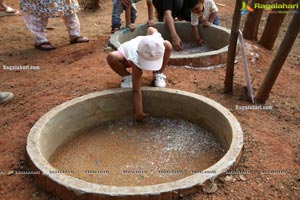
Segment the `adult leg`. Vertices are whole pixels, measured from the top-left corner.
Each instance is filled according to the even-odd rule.
[[[131,6],[131,23],[133,23],[134,24],[137,17],[137,9],[135,3],[132,3]]]
[[[112,18],[111,22],[112,24],[111,29],[112,27],[112,33],[119,29],[120,29],[121,25],[121,18],[120,16],[124,9],[123,4],[117,0],[113,0]]]
[[[24,12],[23,15],[24,22],[27,28],[33,33],[34,37],[34,43],[36,48],[43,50],[50,50],[55,49],[55,47],[51,45],[52,44],[48,41],[46,33],[46,29],[48,21],[48,19],[49,18],[45,17],[44,18],[33,15],[26,12]]]
[[[80,23],[76,13],[73,13],[73,14],[66,16],[63,17],[64,21],[65,24],[68,32],[69,33],[70,41],[71,44],[78,43],[88,42],[89,40],[85,37],[80,36]]]

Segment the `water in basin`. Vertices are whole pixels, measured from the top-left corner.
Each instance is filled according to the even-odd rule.
[[[71,176],[90,182],[107,185],[122,186],[141,186],[157,184],[178,180],[196,173],[201,173],[220,159],[225,153],[225,151],[218,142],[212,133],[194,124],[183,120],[153,117],[148,117],[144,123],[138,123],[131,119],[125,119],[114,121],[106,122],[80,133],[58,148],[49,161],[54,168],[63,171],[71,171]]]

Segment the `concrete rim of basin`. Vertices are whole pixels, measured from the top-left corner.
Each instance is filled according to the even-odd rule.
[[[30,167],[41,172],[42,173],[34,176],[39,185],[40,184],[41,176],[54,183],[65,188],[78,196],[85,194],[117,196],[148,195],[155,195],[178,190],[182,190],[203,185],[206,181],[211,180],[231,169],[239,160],[243,145],[243,134],[239,123],[230,111],[218,103],[210,99],[200,95],[188,92],[173,89],[144,87],[141,92],[146,93],[153,94],[167,93],[171,95],[182,95],[192,99],[198,100],[220,113],[226,122],[228,122],[232,132],[232,136],[229,148],[224,156],[220,160],[210,167],[203,171],[214,172],[216,173],[198,173],[187,177],[180,180],[156,185],[143,186],[137,187],[125,187],[101,185],[84,181],[61,173],[51,173],[49,172],[58,170],[51,166],[43,154],[42,148],[46,147],[40,144],[40,142],[43,137],[45,127],[55,116],[64,111],[64,109],[79,105],[94,98],[101,97],[108,95],[121,95],[125,93],[131,96],[131,89],[112,89],[94,93],[79,97],[64,103],[54,108],[39,119],[31,129],[27,139],[27,144],[26,149]]]

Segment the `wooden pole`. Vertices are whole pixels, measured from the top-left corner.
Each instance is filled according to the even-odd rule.
[[[278,76],[287,57],[299,33],[300,29],[300,9],[299,0],[298,1],[298,13],[294,15],[290,23],[287,31],[283,40],[280,45],[275,57],[272,62],[270,67],[256,95],[255,100],[260,103],[265,103],[268,98],[269,98],[269,94]]]
[[[272,49],[274,45],[280,29],[281,25],[284,20],[286,14],[284,13],[273,13],[271,12],[268,17],[267,20],[263,33],[258,43],[267,49],[271,50]],[[278,0],[277,3],[284,3],[289,4],[287,3],[292,3],[292,0]],[[271,11],[275,12],[279,10],[278,9],[274,9]],[[279,11],[288,11],[287,9],[283,9]]]
[[[245,39],[258,41],[256,40],[259,38],[257,38],[259,26],[261,19],[261,17],[263,13],[263,9],[254,9],[254,12],[250,12],[247,16],[244,27],[243,31],[243,35]],[[264,4],[268,1],[266,0],[256,0],[251,2],[251,7],[253,7],[254,3],[259,3]]]
[[[232,93],[233,89],[233,84],[234,68],[234,64],[236,51],[238,34],[238,29],[239,31],[241,17],[240,10],[242,7],[242,1],[240,0],[236,0],[235,8],[232,20],[232,23],[231,32],[229,44],[227,58],[227,64],[226,68],[225,83],[224,81],[225,87],[225,93]]]

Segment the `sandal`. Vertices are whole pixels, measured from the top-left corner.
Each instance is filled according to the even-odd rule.
[[[120,28],[116,27],[111,29],[111,34],[112,34],[120,30]]]
[[[19,11],[12,8],[8,6],[6,9],[7,10],[1,10],[0,13],[0,17],[7,16],[11,16],[20,14],[19,13]]]
[[[39,44],[35,44],[35,48],[45,51],[56,49],[56,47],[55,47],[49,42],[43,42]]]
[[[85,37],[79,36],[76,37],[70,41],[70,44],[82,43],[89,42],[89,39]]]

